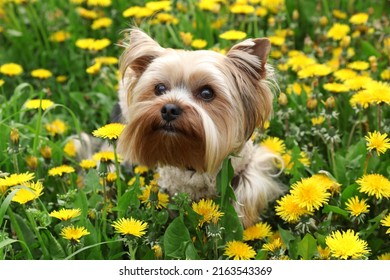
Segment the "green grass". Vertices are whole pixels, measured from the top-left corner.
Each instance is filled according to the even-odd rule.
[[[82,170],[79,159],[64,152],[70,136],[92,131],[110,122],[110,112],[117,100],[118,64],[104,64],[96,74],[87,74],[86,69],[95,63],[94,59],[102,56],[119,57],[123,50],[124,30],[135,25],[145,31],[164,47],[194,49],[182,41],[181,32],[190,32],[194,39],[206,39],[208,49],[225,52],[236,42],[218,38],[222,32],[233,29],[244,31],[251,38],[284,34],[285,40],[282,45],[273,44],[269,63],[276,69],[276,78],[280,91],[275,92],[274,111],[269,127],[254,134],[253,139],[258,145],[270,137],[277,137],[285,148],[280,154],[287,165],[280,179],[289,188],[316,174],[327,174],[332,181],[331,196],[310,215],[302,215],[295,221],[286,221],[274,210],[280,201],[271,203],[262,216],[262,222],[270,226],[272,233],[264,238],[244,242],[254,249],[256,259],[304,259],[339,258],[335,253],[320,255],[318,247],[327,248],[326,238],[336,231],[353,230],[371,251],[356,257],[363,259],[389,258],[390,250],[389,224],[383,220],[388,217],[390,190],[385,189],[382,195],[376,197],[362,190],[358,182],[366,174],[380,174],[387,179],[377,187],[384,187],[390,176],[389,151],[380,154],[368,150],[366,136],[371,132],[390,133],[389,83],[385,70],[389,71],[390,47],[389,2],[384,0],[370,1],[335,1],[287,0],[274,9],[266,3],[278,1],[248,1],[256,10],[262,7],[266,14],[234,14],[230,9],[234,1],[216,5],[218,12],[204,10],[198,5],[199,1],[171,1],[171,10],[164,12],[158,11],[145,18],[124,18],[121,13],[131,6],[145,6],[148,1],[114,1],[107,7],[89,6],[86,1],[78,5],[65,1],[24,1],[18,4],[8,1],[0,0],[0,66],[13,62],[22,66],[23,72],[15,77],[0,72],[0,183],[11,174],[30,172],[34,174],[34,182],[41,181],[44,187],[42,196],[24,204],[13,201],[15,194],[26,187],[25,183],[0,189],[0,259],[227,259],[226,246],[233,240],[242,241],[244,231],[231,204],[235,197],[229,184],[233,172],[227,159],[218,177],[216,203],[223,215],[216,224],[208,223],[198,226],[202,217],[195,212],[186,194],[178,194],[161,208],[150,207],[139,198],[145,191],[145,186],[153,184],[155,170],[141,171],[121,165],[113,181],[106,179],[107,171],[101,168]],[[366,107],[351,106],[351,99],[358,91],[350,89],[339,94],[325,89],[324,84],[332,82],[342,83],[333,73],[354,61],[367,61],[370,67],[357,73],[384,83],[383,101]],[[291,50],[298,50],[318,63],[332,65],[332,71],[327,75],[300,79],[296,70],[291,66]],[[132,218],[148,223],[146,234],[140,237],[116,233],[111,223],[123,217]],[[335,22],[350,26],[350,43],[342,46],[338,58],[334,53],[341,43],[325,36]],[[99,16],[113,19],[110,27],[94,30],[90,27],[93,20],[85,18],[77,12],[78,6],[93,11]],[[112,43],[102,50],[92,51],[78,48],[75,43],[82,38],[109,39]],[[355,195],[366,200],[369,212],[353,217],[346,204]],[[77,241],[64,239],[61,230],[68,225],[83,227],[90,233]],[[49,215],[52,211],[62,209],[81,209],[81,214],[67,221],[61,221]],[[46,110],[28,109],[23,106],[30,99],[49,99],[56,104]],[[76,172],[59,176],[49,176],[48,170],[64,164],[72,166]],[[358,27],[348,21],[357,12],[369,12],[368,22]],[[59,118],[68,128],[63,132],[51,134],[46,127]],[[45,80],[31,77],[31,71],[40,68],[50,70],[53,75]],[[177,18],[177,23],[154,22],[159,13],[167,13]],[[51,40],[52,34],[60,29],[71,34],[63,43]],[[282,245],[273,250],[263,248],[279,239]],[[312,118],[321,116],[325,119],[320,125],[313,125]],[[346,14],[344,19],[338,18],[333,14],[336,9]],[[51,155],[44,157],[42,152],[43,147],[50,147]],[[157,198],[152,195],[146,199],[154,206]],[[20,136],[13,142],[10,137],[12,130]],[[316,106],[308,108],[308,100],[316,100]],[[28,157],[36,159],[36,164],[28,164]],[[57,76],[66,76],[65,81],[59,82]],[[222,25],[215,27],[216,20],[222,20]],[[158,255],[157,244],[162,250],[162,255]],[[305,84],[305,90],[296,90]]]

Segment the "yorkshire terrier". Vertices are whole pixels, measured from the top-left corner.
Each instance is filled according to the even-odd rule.
[[[220,169],[225,158],[231,155],[231,162],[235,172],[235,176],[231,183],[236,196],[235,208],[244,226],[248,227],[259,221],[261,213],[268,203],[283,194],[283,187],[275,178],[275,155],[266,149],[252,143],[251,136],[257,126],[261,128],[272,112],[272,94],[267,76],[273,69],[266,64],[271,42],[266,38],[249,39],[235,45],[224,55],[213,51],[201,50],[196,51],[176,50],[162,47],[145,33],[137,29],[131,29],[129,36],[129,42],[120,60],[120,70],[122,74],[119,93],[119,105],[123,121],[126,125],[118,143],[118,150],[125,159],[134,164],[141,164],[152,168],[157,167],[160,175],[159,185],[170,193],[187,192],[194,201],[216,195],[216,176]]]

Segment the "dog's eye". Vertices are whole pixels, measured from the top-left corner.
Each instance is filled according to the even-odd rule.
[[[155,88],[155,94],[158,96],[165,94],[166,90],[167,92],[167,88],[164,84],[160,83],[156,85]]]
[[[200,90],[199,97],[205,101],[211,101],[214,97],[214,92],[210,87],[206,86],[207,87],[204,87]]]

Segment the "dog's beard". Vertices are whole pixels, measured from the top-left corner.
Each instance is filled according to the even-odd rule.
[[[161,116],[161,109],[165,104],[164,100],[142,101],[135,106],[130,108],[132,112],[132,118],[122,135],[120,143],[121,149],[130,160],[147,166],[153,167],[161,165],[170,165],[182,168],[193,169],[199,171],[206,171],[205,157],[206,145],[205,132],[202,119],[198,112],[191,106],[181,103],[177,104],[182,109],[182,113],[179,118],[169,122],[165,121]]]

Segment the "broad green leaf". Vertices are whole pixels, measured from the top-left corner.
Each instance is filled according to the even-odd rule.
[[[163,242],[165,250],[165,256],[170,258],[185,259],[186,257],[186,249],[188,245],[192,242],[189,231],[185,226],[184,221],[183,223],[182,217],[178,216],[180,217],[175,218],[172,222],[168,227],[165,232]]]
[[[305,260],[310,260],[316,254],[317,250],[317,244],[316,240],[313,236],[308,233],[304,236],[304,237],[298,244],[298,255],[299,255]]]
[[[295,240],[297,238],[288,230],[286,230],[282,228],[278,225],[278,229],[282,240],[285,245],[286,245],[287,249],[289,249],[290,243],[290,242]]]

